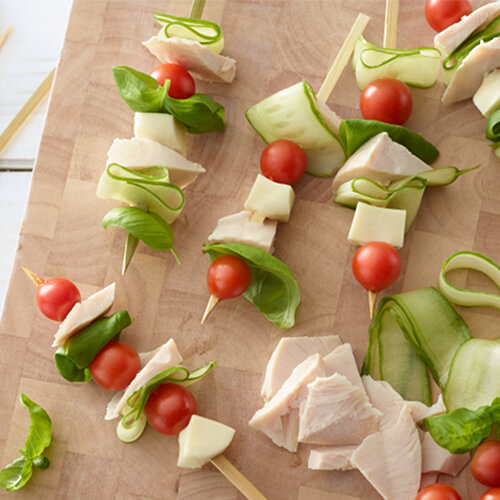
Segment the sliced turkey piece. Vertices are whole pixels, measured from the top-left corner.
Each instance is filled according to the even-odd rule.
[[[241,212],[224,217],[219,220],[214,230],[208,237],[208,241],[227,242],[235,242],[250,245],[270,253],[271,252],[277,228],[277,220],[266,219],[263,223],[253,222],[250,220],[252,214],[248,211],[241,211]]]
[[[142,43],[146,48],[163,63],[172,63],[179,64],[191,73],[196,78],[210,82],[231,83],[234,79],[236,72],[236,60],[228,57],[217,54],[208,48],[195,41],[177,37],[166,38],[162,29],[157,35]]]
[[[288,414],[293,406],[297,407],[305,396],[306,392],[306,385],[319,377],[324,375],[324,367],[322,359],[319,354],[314,354],[297,365],[278,391],[265,406],[256,412],[249,422],[250,426],[265,433],[276,445],[286,447],[286,444],[296,442],[288,436],[285,440],[285,430],[281,419]],[[296,448],[292,448],[288,451],[296,451]]]
[[[391,427],[385,428],[367,437],[352,455],[351,462],[375,488],[385,500],[414,500],[418,492],[421,479],[422,453],[418,432],[410,411],[407,407],[402,407],[395,424]]]
[[[108,154],[107,165],[114,163],[132,169],[156,166],[168,168],[170,182],[179,186],[184,187],[191,183],[197,178],[199,174],[206,171],[200,164],[189,161],[183,156],[177,152],[159,143],[146,139],[139,138],[125,139],[120,139],[116,138],[113,142]]]
[[[150,380],[154,376],[163,371],[182,362],[182,358],[173,339],[171,339],[164,343],[160,348],[147,363],[137,374],[119,399],[113,398],[108,405],[105,418],[107,420],[118,418],[126,407],[128,398],[137,390]]]
[[[460,21],[453,24],[444,30],[435,35],[434,40],[434,45],[441,53],[444,58],[451,53],[476,30],[481,29],[495,17],[500,14],[500,2],[496,1],[485,5],[477,9],[468,15],[463,17]]]
[[[112,283],[103,289],[90,296],[82,302],[76,304],[71,310],[59,327],[55,335],[52,346],[55,347],[62,345],[73,335],[91,323],[96,319],[107,312],[111,307],[114,301],[116,284]]]
[[[400,144],[392,140],[387,132],[381,132],[367,141],[347,160],[337,173],[333,181],[332,187],[334,194],[340,185],[357,177],[366,177],[382,184],[387,185],[394,181],[426,171],[432,170],[432,168]]]
[[[349,343],[345,343],[334,349],[331,353],[324,357],[325,373],[328,376],[338,373],[344,376],[355,386],[356,386],[364,392],[366,391],[362,382],[352,348]]]
[[[381,413],[372,407],[366,395],[365,391],[355,386],[344,376],[337,373],[329,377],[319,377],[307,386],[307,398],[302,401],[300,409],[300,419],[298,440],[303,443],[342,446],[340,445],[356,445],[361,443],[365,437],[379,430],[378,423]]]
[[[435,472],[448,474],[456,477],[470,460],[470,453],[460,454],[452,454],[447,450],[439,446],[433,439],[429,432],[425,432],[422,441],[422,473]]]
[[[487,42],[478,44],[467,56],[456,70],[451,79],[449,84],[442,97],[443,104],[449,104],[470,98],[474,95],[481,85],[484,75],[500,66],[500,37],[497,37]]]
[[[341,340],[337,335],[332,336],[310,337],[283,337],[273,352],[268,362],[265,373],[263,385],[261,391],[261,395],[265,401],[269,401],[278,391],[290,375],[296,366],[303,362],[307,357],[314,354],[318,354],[323,357],[327,355],[337,347],[341,345]]]
[[[350,445],[348,446],[324,447],[311,449],[308,461],[308,468],[316,470],[351,470],[352,468],[351,459],[352,455],[357,448],[357,446]]]

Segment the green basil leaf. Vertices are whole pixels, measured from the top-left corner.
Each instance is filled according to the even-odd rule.
[[[118,226],[142,241],[152,249],[162,251],[173,249],[173,234],[170,225],[154,212],[147,212],[137,207],[123,206],[114,208],[105,215],[102,222],[104,228],[106,229],[110,226]]]
[[[134,112],[161,112],[163,99],[167,89],[162,88],[156,80],[151,76],[126,66],[117,66],[112,69],[118,91],[123,99]]]
[[[341,122],[339,129],[339,135],[347,155],[349,157],[366,142],[373,137],[382,132],[387,132],[392,140],[406,147],[412,153],[426,163],[431,164],[439,155],[437,148],[416,133],[404,127],[397,125],[389,124],[373,120],[349,119]]]
[[[20,489],[28,482],[32,475],[32,461],[24,457],[19,457],[0,471],[0,487],[8,491],[15,491]]]
[[[498,397],[491,403],[490,408],[490,415],[494,424],[495,424],[500,427],[500,397]]]
[[[63,345],[58,348],[55,354],[55,364],[60,374],[67,380],[73,382],[88,382],[91,378],[88,367],[92,361],[103,347],[111,340],[119,337],[121,330],[130,325],[132,321],[127,311],[123,310],[116,313],[109,317],[103,317],[99,318],[66,341]]]
[[[435,442],[452,453],[457,454],[463,454],[475,448],[491,433],[492,427],[492,418],[490,414],[490,408],[487,406],[483,406],[474,411],[464,408],[459,408],[447,414],[430,417],[424,419],[424,423],[427,427]]]
[[[214,243],[203,245],[203,253],[208,253],[212,261],[223,255],[235,255],[243,259],[249,265],[252,275],[252,280],[244,295],[266,318],[280,328],[291,328],[295,323],[295,314],[301,299],[298,285],[288,266],[275,257],[260,249],[249,245],[238,243]]]
[[[172,115],[186,126],[188,132],[195,134],[216,131],[225,131],[225,111],[223,106],[204,94],[196,94],[186,99],[176,99],[171,97],[165,92],[163,103],[164,110]],[[164,85],[169,85],[169,82]]]
[[[38,405],[21,393],[21,402],[24,407],[28,409],[31,421],[28,435],[25,444],[25,448],[21,450],[22,456],[13,461],[0,471],[0,487],[8,491],[14,491],[20,489],[28,482],[32,475],[33,465],[43,469],[48,467],[50,463],[48,459],[42,456],[43,451],[51,444],[52,423],[50,418],[46,412]]]
[[[486,138],[495,142],[500,141],[500,109],[492,113],[488,120],[487,124],[486,133]]]
[[[31,421],[28,436],[25,442],[23,453],[25,457],[33,460],[42,455],[43,451],[51,444],[52,422],[46,411],[23,394],[21,394],[21,401],[24,407],[29,411]]]

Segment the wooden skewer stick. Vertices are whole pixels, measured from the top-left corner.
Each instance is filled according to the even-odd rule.
[[[0,135],[0,154],[15,135],[47,94],[51,88],[55,72],[55,68],[54,68],[35,91],[31,97],[26,102],[9,124]]]
[[[202,325],[206,319],[211,312],[215,307],[219,301],[220,299],[214,295],[212,294],[211,294],[205,310],[201,321]]]
[[[201,19],[203,14],[203,12],[205,5],[205,0],[194,0],[192,5],[191,12],[189,17],[197,19]]]
[[[370,291],[368,292],[369,306],[369,310],[370,320],[374,319],[373,318],[375,302],[376,302],[376,293]]]
[[[397,42],[398,18],[399,0],[386,0],[385,20],[384,29],[383,48],[396,48]]]
[[[8,26],[0,36],[0,47],[3,45],[9,34],[12,28],[12,24]]]
[[[219,455],[211,460],[211,462],[240,492],[249,500],[268,500],[249,480],[222,455]]]
[[[348,63],[354,48],[356,41],[363,32],[370,18],[364,14],[360,13],[356,19],[342,46],[336,56],[317,94],[318,101],[326,102],[330,96],[335,86],[343,71]]]
[[[38,287],[40,285],[44,282],[44,280],[33,272],[24,266],[22,265],[20,266],[34,284],[34,285]]]

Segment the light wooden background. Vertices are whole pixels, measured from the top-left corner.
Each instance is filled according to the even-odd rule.
[[[208,170],[187,191],[187,206],[173,228],[182,265],[178,267],[170,254],[159,254],[141,245],[125,277],[119,275],[124,234],[101,229],[101,217],[116,203],[96,200],[95,189],[112,139],[132,136],[132,114],[115,90],[110,68],[123,63],[148,71],[157,63],[139,43],[157,30],[151,14],[157,10],[186,16],[190,1],[75,0],[34,174],[33,186],[16,260],[45,276],[64,276],[77,282],[84,296],[112,281],[118,281],[116,309],[127,308],[136,320],[122,338],[139,350],[148,350],[173,336],[191,368],[215,358],[219,362],[213,373],[194,388],[200,413],[237,428],[236,438],[225,455],[270,498],[310,500],[334,499],[333,492],[371,500],[379,497],[358,472],[323,472],[306,470],[307,453],[291,454],[247,426],[247,421],[260,405],[259,392],[266,360],[282,335],[323,335],[335,333],[352,343],[359,363],[366,351],[368,319],[367,298],[352,276],[349,265],[355,249],[345,241],[353,212],[331,203],[330,181],[306,177],[296,187],[297,198],[290,222],[279,226],[276,255],[289,265],[299,282],[303,298],[295,328],[286,333],[271,325],[242,298],[219,304],[204,326],[198,324],[207,300],[205,277],[208,260],[199,250],[219,217],[240,210],[257,173],[263,143],[244,119],[244,110],[270,94],[305,77],[317,90],[331,61],[360,10],[372,17],[365,34],[370,41],[381,44],[384,2],[326,0],[320,1],[208,0],[204,16],[223,25],[228,55],[238,59],[238,75],[233,85],[202,84],[198,86],[226,106],[228,127],[225,133],[190,137],[188,157],[203,164]],[[115,437],[115,423],[102,420],[109,395],[94,384],[78,385],[63,382],[53,366],[51,340],[56,325],[37,313],[32,285],[15,265],[0,329],[0,442],[3,464],[15,458],[29,420],[16,400],[23,391],[48,410],[54,421],[54,443],[50,450],[51,468],[35,476],[18,498],[125,499],[237,499],[239,494],[210,466],[196,472],[176,469],[177,442],[148,429],[139,442],[125,446]],[[387,293],[434,285],[444,259],[453,251],[474,248],[500,261],[500,185],[497,162],[484,138],[485,121],[469,100],[446,108],[440,104],[441,82],[430,90],[414,90],[414,111],[408,126],[432,141],[442,151],[437,166],[454,165],[463,168],[480,163],[484,166],[448,187],[427,191],[419,214],[402,250],[403,274]],[[399,46],[431,45],[433,33],[424,21],[422,0],[401,0]],[[329,103],[342,117],[358,117],[359,93],[351,70],[345,71]],[[476,336],[496,338],[497,311],[478,309],[462,312]],[[466,471],[454,481],[464,499],[477,500],[482,489]],[[476,277],[463,275],[458,278],[472,286],[484,286]]]

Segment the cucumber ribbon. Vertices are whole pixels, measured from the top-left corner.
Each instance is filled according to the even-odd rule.
[[[224,45],[224,40],[221,28],[215,23],[207,20],[181,17],[158,13],[154,13],[154,19],[163,26],[163,33],[166,38],[177,37],[183,38],[195,41],[205,46],[218,54],[222,52]]]
[[[173,366],[159,373],[153,377],[130,396],[127,401],[127,405],[129,410],[122,418],[117,427],[117,433],[120,439],[124,442],[130,443],[138,439],[142,434],[147,424],[147,420],[144,415],[144,408],[148,399],[151,394],[159,385],[170,382],[187,386],[199,380],[209,373],[216,364],[216,361],[212,361],[192,371],[183,366]]]

